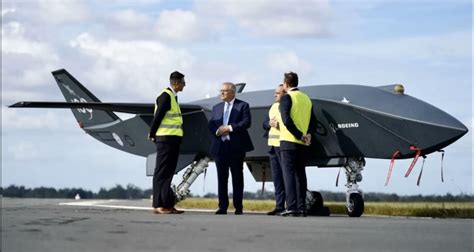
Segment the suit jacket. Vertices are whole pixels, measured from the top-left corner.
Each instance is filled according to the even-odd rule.
[[[228,124],[232,126],[233,131],[228,135],[230,136],[229,147],[230,152],[235,153],[245,153],[254,149],[253,145],[247,130],[251,125],[251,116],[249,106],[249,104],[239,99],[235,99],[229,118]],[[221,102],[213,107],[211,118],[208,124],[212,139],[211,150],[211,154],[215,156],[219,155],[228,154],[223,152],[223,148],[221,148],[221,144],[223,144],[221,137],[216,135],[217,129],[223,124],[224,102]]]

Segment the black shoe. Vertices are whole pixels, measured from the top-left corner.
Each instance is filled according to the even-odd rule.
[[[282,209],[278,209],[274,208],[276,209],[271,210],[273,211],[267,212],[267,215],[272,215],[270,216],[279,215],[284,211],[286,210]]]
[[[218,209],[215,213],[217,215],[226,215],[227,214],[227,210],[222,209]]]
[[[292,210],[286,210],[282,212],[278,215],[285,217],[289,216],[292,217],[306,217],[306,212],[302,211]]]
[[[235,215],[242,215],[243,214],[243,210],[241,209],[236,209],[235,211]]]
[[[288,216],[292,216],[298,212],[295,210],[285,210],[281,212],[277,215],[285,217]]]

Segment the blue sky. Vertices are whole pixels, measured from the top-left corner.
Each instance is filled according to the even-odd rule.
[[[291,70],[299,73],[301,85],[336,84],[362,84],[372,86],[403,83],[407,93],[431,104],[453,115],[470,129],[469,134],[445,149],[445,183],[440,182],[440,154],[430,155],[426,161],[421,186],[416,186],[417,173],[421,167],[421,160],[410,178],[402,178],[411,160],[396,162],[390,186],[383,186],[390,160],[368,160],[361,186],[365,191],[410,194],[472,193],[472,95],[472,1],[388,1],[377,0],[355,1],[266,1],[166,1],[162,0],[66,1],[57,0],[31,1],[2,1],[2,185],[81,187],[93,190],[131,183],[144,188],[151,188],[151,178],[145,176],[145,159],[118,151],[100,143],[79,129],[70,111],[52,110],[13,110],[5,107],[20,100],[39,100],[60,101],[64,100],[49,72],[62,68],[67,69],[102,101],[115,102],[153,102],[157,93],[166,86],[168,74],[176,68],[186,74],[187,86],[179,98],[182,103],[216,95],[222,81],[247,82],[246,91],[270,89],[280,82],[282,73]],[[320,190],[345,191],[344,187],[335,188],[336,169],[320,169],[307,167],[309,189]],[[211,165],[203,188],[203,179],[199,178],[191,189],[196,195],[217,191],[215,167]],[[246,170],[244,190],[255,191],[261,187]],[[271,183],[265,187],[272,191]]]

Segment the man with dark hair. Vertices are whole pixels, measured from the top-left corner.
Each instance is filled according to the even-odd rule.
[[[183,122],[180,107],[178,103],[176,94],[184,89],[185,84],[184,75],[176,71],[170,74],[170,86],[162,91],[156,100],[154,118],[153,118],[148,138],[155,143],[157,152],[156,155],[156,165],[153,177],[153,213],[158,214],[180,214],[184,212],[174,208],[175,202],[175,197],[171,187],[171,181],[177,165],[179,154],[180,145],[182,140],[183,134],[182,126]]]
[[[281,97],[279,110],[281,114],[280,135],[280,148],[286,200],[287,206],[287,210],[281,213],[282,216],[306,216],[306,200],[307,182],[305,169],[306,161],[306,153],[311,141],[311,134],[315,132],[316,128],[316,119],[314,115],[312,103],[311,99],[305,94],[297,88],[298,84],[298,74],[291,72],[284,74],[284,81],[283,86],[287,94]]]
[[[177,71],[175,71],[170,74],[170,82],[173,83],[180,82],[181,80],[185,81],[183,80],[184,76],[183,74]]]
[[[208,126],[212,136],[211,154],[214,156],[217,170],[218,184],[218,196],[219,200],[217,214],[227,214],[227,209],[229,204],[228,197],[228,187],[229,167],[232,174],[233,200],[236,215],[240,215],[244,212],[242,203],[244,183],[243,176],[243,163],[246,153],[254,149],[249,135],[247,130],[251,125],[251,117],[249,104],[241,100],[235,98],[236,92],[235,84],[228,82],[223,83],[220,91],[223,102],[219,103],[213,107],[211,117]]]
[[[292,72],[289,72],[284,74],[284,83],[288,83],[286,84],[290,87],[297,87],[298,85],[299,80],[298,79],[298,75],[296,73]]]

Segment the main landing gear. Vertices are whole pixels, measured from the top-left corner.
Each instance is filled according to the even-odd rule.
[[[324,206],[324,203],[323,198],[320,192],[314,191],[310,191],[308,190],[306,194],[306,209],[307,215],[312,216],[330,216],[330,211],[328,207]]]
[[[190,191],[189,189],[191,185],[200,174],[204,172],[207,168],[210,160],[208,157],[204,157],[190,165],[184,173],[182,182],[175,188],[173,187],[175,194],[176,203],[183,200],[189,195]]]
[[[357,182],[362,181],[362,175],[361,173],[365,165],[365,161],[363,157],[358,158],[349,158],[344,168],[346,175],[347,179],[346,188],[347,186],[346,199],[346,211],[349,217],[359,217],[363,214],[364,210],[364,204],[363,193],[361,189],[359,189]]]

